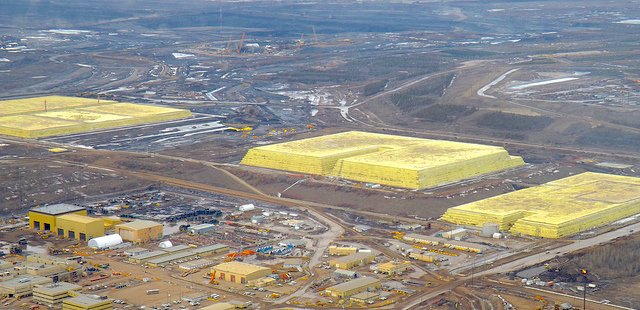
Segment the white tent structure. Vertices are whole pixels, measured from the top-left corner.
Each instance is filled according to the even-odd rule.
[[[88,247],[95,249],[104,248],[116,245],[123,243],[123,241],[120,235],[116,234],[111,234],[113,235],[108,235],[96,238],[90,239],[88,242]]]
[[[160,248],[169,248],[173,246],[171,242],[172,241],[167,240],[166,241],[160,242],[159,245]]]

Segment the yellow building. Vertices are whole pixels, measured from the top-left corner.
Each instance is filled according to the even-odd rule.
[[[113,309],[112,302],[110,299],[103,299],[95,298],[89,295],[78,295],[80,296],[65,299],[63,300],[62,307],[63,310],[109,310]]]
[[[104,223],[102,219],[92,218],[84,215],[74,214],[66,214],[56,217],[56,232],[58,236],[84,241],[94,238],[104,236]]]
[[[81,286],[65,282],[58,282],[47,285],[38,287],[33,289],[33,297],[34,301],[39,302],[46,305],[56,305],[60,303],[65,299],[77,294],[72,293],[75,292],[79,292],[82,288]]]
[[[115,225],[116,234],[119,234],[123,240],[130,241],[136,243],[144,243],[155,240],[161,239],[163,235],[163,227],[161,224],[150,221],[142,220],[136,220],[132,222]]]
[[[389,275],[395,275],[403,272],[410,268],[411,268],[411,263],[408,261],[391,261],[377,266],[377,272],[382,274]]]
[[[85,208],[68,204],[56,204],[42,207],[38,207],[30,209],[28,214],[30,227],[42,230],[55,231],[56,223],[56,217],[67,214],[72,214],[87,215],[87,212]]]
[[[272,272],[270,268],[250,264],[246,263],[233,261],[231,262],[223,263],[212,267],[211,271],[213,275],[215,272],[215,278],[222,280],[244,284],[248,284],[248,282],[254,280],[271,275]]]
[[[330,246],[329,249],[329,254],[332,255],[350,255],[355,254],[359,251],[357,247],[346,247]]]
[[[358,252],[358,253],[346,256],[343,256],[329,261],[330,266],[340,269],[350,269],[356,267],[365,265],[374,261],[376,256],[378,255],[378,252]]]
[[[524,165],[522,158],[510,156],[504,148],[484,145],[406,137],[353,131],[289,142],[257,147],[249,150],[241,163],[246,165],[311,174],[337,177],[371,183],[376,183],[405,188],[418,189]]]
[[[532,236],[550,238],[559,238],[570,235],[602,225],[636,214],[640,213],[640,178],[604,174],[589,172],[550,182],[536,187],[524,189],[479,201],[448,209],[442,219],[457,224],[481,227],[486,223],[499,223],[501,230]]]
[[[379,279],[372,277],[361,277],[339,284],[327,288],[325,292],[330,296],[345,299],[349,297],[357,294],[361,292],[367,291],[381,287],[381,283]]]

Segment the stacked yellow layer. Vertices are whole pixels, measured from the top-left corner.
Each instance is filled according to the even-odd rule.
[[[522,190],[452,208],[447,211],[441,219],[457,224],[479,226],[491,222],[500,224],[500,229],[531,236],[551,238],[558,238],[570,235],[602,225],[610,223],[614,221],[640,212],[640,179],[636,178],[594,173],[584,173],[579,175],[547,183],[537,187]]]
[[[96,105],[103,104],[116,103],[115,101],[107,100],[100,100],[89,98],[58,96],[46,96],[42,97],[39,97],[23,99],[0,101],[0,116],[21,114],[39,112],[49,111]]]
[[[67,134],[85,131],[155,122],[190,117],[190,111],[186,110],[126,103],[116,103],[112,101],[100,100],[100,104],[94,99],[77,98],[69,97],[51,96],[37,98],[18,100],[4,101],[0,102],[0,106],[5,106],[11,107],[11,111],[5,114],[13,114],[6,116],[0,116],[0,134],[29,138],[33,138]],[[36,112],[26,114],[16,115],[12,113],[19,110]],[[47,105],[47,112],[40,108],[40,104],[46,99]],[[52,110],[49,106],[50,102],[58,108]],[[65,97],[69,101],[64,103]]]
[[[251,149],[243,159],[242,164],[282,170],[322,175],[330,175],[348,179],[414,189],[418,189],[523,165],[523,160],[519,157],[511,157],[502,147],[497,147],[448,141],[433,140],[360,132],[347,132],[337,134],[266,146]]]

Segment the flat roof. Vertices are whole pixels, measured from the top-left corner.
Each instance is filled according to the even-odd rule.
[[[190,268],[196,267],[202,265],[210,265],[214,264],[214,261],[205,259],[199,259],[195,260],[186,262],[180,264],[179,267]]]
[[[161,249],[161,251],[164,251],[171,254],[191,249],[193,248],[187,245],[177,245],[170,247]]]
[[[63,303],[70,304],[78,305],[86,307],[90,307],[112,302],[108,299],[102,299],[90,296],[90,295],[81,294],[81,295],[63,300]]]
[[[34,292],[38,292],[49,295],[55,295],[67,292],[73,290],[78,290],[82,288],[82,286],[81,286],[66,282],[56,282],[58,283],[54,283],[47,285],[43,286],[34,288]]]
[[[58,219],[63,219],[72,221],[80,223],[87,224],[98,222],[103,222],[103,220],[98,218],[94,218],[83,215],[77,214],[66,214],[59,216]]]
[[[17,288],[26,286],[31,285],[31,286],[45,283],[54,281],[51,279],[46,277],[33,275],[29,274],[21,274],[12,279],[0,281],[0,286],[4,287],[13,288]]]
[[[161,226],[163,225],[152,221],[144,220],[134,220],[133,222],[118,224],[114,226],[116,227],[133,229],[135,230],[149,228],[157,226]]]
[[[212,267],[214,269],[220,272],[226,272],[240,274],[250,274],[259,271],[265,270],[270,270],[272,269],[256,265],[246,263],[242,262],[232,261],[234,262],[229,262],[220,264]]]
[[[370,252],[360,252],[353,254],[345,256],[341,256],[332,260],[333,261],[341,262],[342,263],[346,263],[362,259],[373,256],[377,256],[380,252],[373,250]]]
[[[50,215],[57,215],[85,210],[87,208],[63,203],[59,204],[50,205],[42,207],[35,207],[30,209],[31,212],[33,212]]]
[[[223,303],[218,303],[201,308],[197,309],[200,310],[227,310],[234,309],[237,307],[236,306],[230,303],[225,302]]]
[[[342,292],[346,292],[360,287],[365,286],[371,285],[377,282],[378,284],[380,281],[380,279],[373,277],[361,277],[342,283],[327,288],[327,290],[333,290]]]
[[[375,298],[376,298],[381,295],[377,293],[369,292],[365,291],[351,296],[350,298],[355,299],[365,300]]]
[[[220,244],[211,244],[213,245],[209,245],[196,248],[192,249],[191,251],[199,254],[202,253],[213,251],[217,251],[226,248],[228,249],[229,247],[228,245]]]
[[[156,250],[156,251],[149,252],[131,256],[130,258],[133,259],[138,259],[142,260],[149,259],[161,256],[168,255],[168,253],[163,251]]]
[[[409,265],[412,263],[409,261],[392,261],[378,265],[378,267],[388,268],[392,269],[391,268],[398,266]]]
[[[197,254],[190,251],[186,252],[182,252],[160,257],[154,258],[147,261],[147,263],[156,265],[170,262],[175,260],[179,260],[185,258],[193,256],[196,256]]]

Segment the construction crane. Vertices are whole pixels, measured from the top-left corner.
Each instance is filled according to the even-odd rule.
[[[303,39],[304,33],[302,33],[297,46],[296,49],[297,51],[304,42]]]

